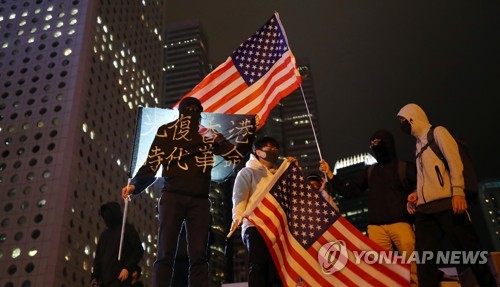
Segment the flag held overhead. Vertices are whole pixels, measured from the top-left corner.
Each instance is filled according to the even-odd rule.
[[[261,117],[261,127],[265,122],[270,112],[278,103],[282,99],[298,88],[301,83],[300,73],[296,67],[295,59],[289,47],[285,31],[276,12],[265,24],[238,47],[227,60],[208,75],[190,92],[182,98],[194,97],[199,99],[203,106],[205,112],[233,114],[256,114]],[[173,107],[178,108],[179,102]]]

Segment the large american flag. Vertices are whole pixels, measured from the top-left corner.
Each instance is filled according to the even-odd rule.
[[[252,202],[243,214],[254,224],[263,236],[278,269],[284,286],[294,286],[300,276],[307,286],[409,286],[409,266],[405,264],[367,264],[363,259],[357,265],[353,251],[381,251],[380,247],[364,235],[333,209],[321,195],[308,184],[299,167],[293,164],[286,162],[279,168],[268,187],[255,192]],[[339,252],[330,255],[337,256],[337,263],[343,262],[339,269],[332,272],[325,272],[319,258],[332,262],[331,258],[324,258],[322,246],[334,242],[343,242],[345,253]]]
[[[259,114],[261,126],[263,125],[269,113],[278,102],[299,87],[301,79],[295,63],[295,59],[288,45],[286,34],[276,12],[264,25],[237,48],[227,60],[208,75],[190,92],[183,97],[194,97],[199,99],[203,106],[205,112],[237,114]],[[180,101],[173,106],[178,107]]]

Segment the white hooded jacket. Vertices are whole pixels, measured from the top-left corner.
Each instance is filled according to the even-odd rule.
[[[274,171],[272,171],[267,168],[257,159],[255,155],[251,154],[249,159],[246,164],[246,166],[239,171],[235,180],[233,191],[233,204],[232,217],[234,221],[241,218],[247,206],[251,197],[258,188],[268,185],[274,175]],[[241,234],[243,235],[248,227],[253,226],[246,218],[243,218],[242,223],[242,229]]]
[[[437,126],[434,130],[434,138],[442,153],[448,163],[449,171],[445,168],[443,161],[429,147],[416,159],[417,171],[417,188],[418,200],[417,207],[440,199],[450,198],[454,195],[465,196],[464,191],[463,165],[460,156],[457,143],[447,129],[441,126]],[[408,104],[399,111],[398,116],[405,118],[411,125],[411,133],[416,139],[416,156],[427,143],[427,134],[431,126],[425,113],[417,104]]]

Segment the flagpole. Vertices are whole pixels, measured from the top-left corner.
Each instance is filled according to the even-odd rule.
[[[129,200],[130,202],[131,200],[130,193],[125,200],[124,212],[123,213],[122,226],[120,239],[119,246],[118,261],[122,260],[121,259],[122,249],[123,245],[124,233],[125,229],[127,212]],[[130,184],[131,178],[128,179],[127,188]]]
[[[299,84],[299,85],[302,95],[304,101],[308,116],[311,126],[316,144],[320,158],[320,161],[324,160],[323,159],[319,145],[319,143],[317,137],[312,119],[311,114],[309,110],[308,106],[303,89],[301,84]],[[323,172],[324,176],[326,181],[328,181],[328,177],[326,174],[326,172]]]
[[[320,149],[317,137],[312,119],[305,96],[301,83],[299,86],[301,91],[306,108],[308,116],[310,122],[314,137],[317,147],[320,158],[320,160],[324,160],[323,159]]]

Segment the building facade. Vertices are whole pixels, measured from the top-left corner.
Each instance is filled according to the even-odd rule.
[[[316,100],[311,69],[308,63],[304,61],[297,67],[302,77],[302,89],[298,89],[280,101],[283,137],[283,144],[282,150],[284,155],[294,157],[298,159],[301,166],[306,174],[313,171],[317,171],[319,166],[320,156],[316,139],[321,142],[319,130],[319,117],[316,105]]]
[[[0,267],[0,286],[89,286],[92,262],[99,236],[106,226],[98,214],[99,206],[108,201],[121,201],[121,188],[126,185],[137,106],[157,106],[160,102],[162,80],[161,75],[163,51],[163,1],[114,1],[110,0],[68,1],[23,1],[5,0],[0,3],[0,80],[1,89],[0,110],[0,181],[3,187],[0,193]],[[141,266],[147,287],[156,249],[156,201],[152,194],[134,198],[129,207],[128,220],[138,231],[146,251]]]
[[[484,218],[486,232],[491,240],[491,250],[496,252],[500,252],[500,179],[483,180],[479,185],[479,203],[480,209]]]
[[[208,45],[200,22],[196,20],[187,20],[167,24],[164,50],[164,78],[163,93],[165,101],[165,108],[172,108],[184,95],[188,93],[209,74],[211,67],[208,60]],[[227,282],[230,271],[229,262],[226,256],[226,238],[231,220],[230,208],[232,187],[225,182],[213,182],[210,187],[209,197],[211,202],[211,212],[212,220],[208,246],[210,286],[220,286],[222,282]],[[182,282],[187,286],[187,273],[176,269],[184,266],[174,266],[175,272],[184,274],[184,278],[180,278],[178,282]],[[178,239],[185,243],[185,236]],[[180,251],[185,254],[185,249]],[[179,246],[186,246],[184,243]]]
[[[338,194],[334,195],[334,199],[338,204],[341,214],[345,218],[354,226],[364,234],[367,235],[368,215],[368,192],[365,191],[353,198],[345,198]],[[365,167],[376,163],[376,159],[369,153],[363,153],[338,160],[335,164],[333,173],[339,178],[345,181],[353,180]]]
[[[164,81],[163,88],[165,99],[165,108],[172,108],[175,103],[183,96],[192,90],[210,71],[210,67],[208,59],[208,49],[205,36],[202,29],[200,22],[196,20],[186,20],[180,22],[168,23],[166,30],[166,39],[164,49]]]

